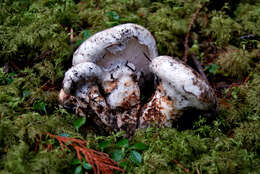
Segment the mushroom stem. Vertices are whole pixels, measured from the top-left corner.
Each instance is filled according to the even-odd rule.
[[[102,86],[104,90],[104,92],[108,95],[107,97],[107,101],[109,105],[112,109],[120,108],[127,109],[131,109],[132,106],[134,106],[140,102],[140,90],[138,84],[138,78],[134,72],[135,67],[130,67],[121,64],[111,71],[107,72],[106,73],[103,77],[102,82]]]
[[[136,75],[134,71],[136,66],[132,65],[128,65],[120,64],[114,69],[106,73],[103,77],[102,86],[106,95],[107,95],[106,100],[111,110],[117,120],[117,128],[122,129],[126,131],[128,135],[132,135],[135,131],[138,120],[138,115],[140,108],[140,90],[138,84],[138,79],[139,79]]]
[[[90,107],[102,122],[107,126],[116,130],[117,130],[117,127],[114,126],[116,125],[115,123],[116,119],[114,115],[110,113],[110,108],[107,104],[105,99],[102,96],[99,91],[99,89],[97,85],[94,84],[88,85],[87,88],[86,87],[84,92],[84,87],[82,91],[81,89],[81,94],[77,94],[81,96],[80,98],[90,105]]]
[[[149,126],[154,126],[170,127],[172,124],[172,120],[176,118],[184,112],[180,111],[179,111],[175,109],[175,104],[173,100],[168,96],[167,95],[161,84],[159,84],[153,96],[150,100],[143,108],[141,112],[141,116],[139,120],[138,127],[141,128],[145,128]]]

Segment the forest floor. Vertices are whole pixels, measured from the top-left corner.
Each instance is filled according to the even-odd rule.
[[[108,173],[114,165],[115,173],[119,173],[123,169],[128,173],[187,173],[202,174],[206,173],[215,174],[260,173],[260,17],[260,3],[254,0],[138,0],[1,0],[0,7],[0,174],[55,173],[94,173],[97,168]],[[173,128],[150,128],[143,130],[138,130],[130,140],[123,138],[123,132],[110,135],[101,134],[96,131],[91,120],[79,117],[59,107],[58,102],[58,97],[65,71],[71,67],[72,54],[82,42],[97,32],[116,25],[130,22],[141,25],[151,31],[157,42],[159,55],[168,55],[183,60],[187,59],[187,64],[195,68],[191,55],[195,55],[217,95],[219,104],[219,111],[214,118],[209,118],[202,115],[197,116],[190,114],[188,118],[177,121]],[[85,160],[79,158],[84,155],[89,157]],[[113,162],[110,158],[118,162],[120,168]]]

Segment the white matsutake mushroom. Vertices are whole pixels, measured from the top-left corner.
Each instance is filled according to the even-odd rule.
[[[155,40],[148,30],[136,24],[123,24],[97,33],[85,41],[75,52],[73,56],[73,66],[65,75],[63,83],[63,88],[60,93],[60,101],[63,106],[72,94],[75,100],[85,98],[85,103],[89,104],[93,100],[88,100],[90,92],[94,85],[98,96],[103,97],[100,95],[102,91],[106,97],[102,98],[102,103],[107,103],[101,107],[92,105],[90,106],[107,126],[109,121],[103,121],[104,119],[102,113],[98,113],[98,108],[102,108],[102,110],[110,111],[110,115],[114,115],[112,120],[116,120],[117,128],[126,127],[136,127],[138,120],[138,113],[140,106],[140,91],[139,87],[143,87],[145,84],[144,82],[153,80],[153,75],[149,69],[149,64],[153,58],[157,56],[157,49]],[[109,115],[107,119],[111,119],[113,117]],[[131,123],[132,126],[125,125]],[[85,110],[87,106],[85,105]]]
[[[181,61],[168,56],[160,56],[153,59],[153,60],[150,66],[152,72],[157,76],[160,81],[154,94],[150,101],[146,104],[142,110],[141,116],[139,120],[139,128],[143,128],[154,124],[163,126],[168,127],[172,125],[173,120],[181,116],[185,110],[190,109],[194,109],[204,111],[209,111],[217,108],[217,102],[216,97],[214,91],[204,79],[201,75],[196,72],[186,65]]]
[[[154,124],[168,127],[172,125],[173,121],[182,115],[186,110],[193,109],[204,111],[214,110],[217,106],[217,100],[214,91],[204,79],[196,72],[182,62],[167,56],[162,56],[158,57],[157,52],[156,43],[152,35],[147,29],[135,24],[123,24],[97,33],[85,41],[75,52],[73,56],[73,65],[65,74],[63,82],[63,88],[60,93],[59,98],[61,105],[65,107],[74,109],[79,116],[95,115],[94,121],[98,124],[103,124],[111,130],[117,131],[123,129],[129,135],[133,134],[136,128],[144,128]],[[159,82],[151,98],[142,107],[141,96],[147,93],[146,89],[153,90],[154,75],[156,75]]]

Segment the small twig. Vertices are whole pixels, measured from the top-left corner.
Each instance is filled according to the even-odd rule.
[[[51,54],[53,52],[51,50],[47,50],[43,52],[39,57],[39,59],[43,59],[47,56]]]
[[[247,83],[250,77],[250,73],[245,79],[243,83],[243,85],[244,87]]]
[[[40,88],[44,90],[44,91],[48,91],[56,88],[56,86],[49,82],[51,81],[49,80],[43,84]]]
[[[40,140],[39,142],[39,137],[40,136],[36,135],[36,143],[34,148],[34,152],[37,152],[39,150]]]
[[[194,63],[197,69],[201,75],[207,82],[209,85],[209,82],[206,75],[205,74],[201,65],[196,56],[192,54],[191,56]]]
[[[182,169],[184,169],[182,170],[186,173],[190,173],[191,172],[187,169],[181,164],[176,160],[173,160],[173,161],[176,165]]]
[[[186,64],[187,61],[188,51],[189,50],[188,41],[190,36],[190,32],[193,24],[194,24],[195,20],[197,17],[200,11],[205,5],[207,3],[203,3],[201,7],[197,9],[195,13],[193,15],[191,20],[189,24],[188,31],[187,35],[186,33],[185,41],[184,45],[185,49],[183,60]]]
[[[197,173],[198,174],[200,174],[200,172],[198,168],[196,169]]]
[[[220,99],[220,103],[225,106],[229,109],[231,109],[231,108],[230,104],[225,101],[224,99]]]

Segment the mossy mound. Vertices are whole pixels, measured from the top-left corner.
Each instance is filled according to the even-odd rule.
[[[122,133],[103,137],[90,127],[91,122],[88,118],[86,125],[75,129],[75,122],[78,117],[59,107],[57,97],[62,84],[64,73],[71,65],[73,51],[86,39],[96,32],[119,24],[131,22],[139,24],[150,30],[156,39],[160,55],[168,55],[182,59],[185,49],[184,45],[186,34],[190,32],[188,43],[191,53],[195,54],[201,63],[210,82],[216,89],[220,105],[220,112],[213,118],[208,118],[201,115],[197,120],[191,112],[190,116],[194,121],[189,129],[184,123],[180,123],[174,128],[161,129],[157,128],[149,128],[145,130],[139,130],[128,143],[144,142],[149,148],[142,153],[142,162],[137,164],[131,162],[127,155],[121,162],[128,162],[128,165],[123,165],[128,173],[185,173],[185,169],[192,173],[260,173],[260,67],[260,34],[259,25],[260,3],[252,0],[231,1],[203,0],[142,0],[138,1],[132,0],[73,0],[1,0],[0,7],[0,135],[0,173],[69,173],[76,172],[73,162],[77,157],[73,149],[62,151],[58,141],[46,136],[47,132],[57,135],[74,137],[87,140],[88,147],[110,153],[122,137]],[[192,17],[199,8],[201,8],[190,31],[189,27]],[[107,148],[101,148],[100,144],[108,141],[112,144]],[[47,144],[52,144],[52,150],[46,149]],[[188,63],[192,66],[192,62],[189,58]]]

